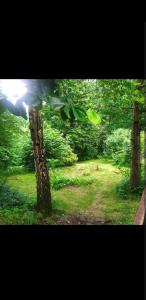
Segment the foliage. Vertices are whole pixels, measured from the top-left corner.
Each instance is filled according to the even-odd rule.
[[[122,179],[121,171],[110,163],[102,160],[96,160],[77,164],[73,166],[60,168],[56,170],[51,170],[51,178],[55,172],[55,174],[60,176],[70,177],[83,177],[83,174],[87,169],[90,174],[95,181],[94,183],[82,186],[75,186],[63,187],[58,190],[52,190],[52,199],[53,210],[52,219],[56,213],[63,225],[62,214],[67,217],[72,214],[76,215],[80,214],[84,217],[87,216],[91,219],[94,214],[96,221],[102,214],[105,219],[110,220],[110,224],[133,224],[135,214],[139,204],[140,196],[134,195],[136,194],[128,195],[126,201],[119,196],[116,190],[116,186]],[[32,199],[32,205],[34,207],[36,194],[35,189],[35,174],[26,174],[8,177],[8,184],[12,187],[25,193]],[[37,218],[36,213],[29,208],[25,211],[20,210],[15,213],[12,209],[8,216],[10,221],[7,221],[7,217],[3,218],[5,214],[4,209],[0,216],[0,224],[5,224],[9,223],[16,224],[20,223],[31,224],[31,220],[35,224],[46,224],[47,220]],[[95,166],[99,166],[98,172],[95,167]],[[126,172],[125,167],[122,172]],[[50,218],[48,222],[51,222]]]
[[[99,205],[103,205],[105,214],[110,215],[110,218],[114,220],[115,214],[118,221],[123,222],[132,222],[132,217],[137,204],[135,200],[129,200],[130,194],[136,195],[141,193],[144,186],[143,179],[138,189],[133,191],[129,190],[129,170],[124,167],[130,165],[131,148],[130,141],[131,138],[130,133],[132,122],[132,117],[133,101],[139,101],[141,112],[144,107],[144,95],[139,80],[120,79],[100,80],[65,79],[52,81],[44,80],[39,81],[33,80],[27,81],[29,85],[29,97],[25,98],[26,102],[35,106],[39,105],[42,110],[44,122],[44,134],[48,165],[53,169],[60,166],[70,165],[76,162],[78,157],[79,160],[85,160],[100,157],[107,159],[111,158],[116,165],[120,167],[120,173],[124,177],[117,187],[117,192],[115,192],[113,182],[114,178],[114,172],[109,169],[107,163],[105,173],[99,170],[100,176],[96,182],[96,196],[91,195],[93,191],[88,183],[94,179],[90,177],[94,173],[95,177],[96,170],[92,171],[86,166],[82,173],[78,176],[79,170],[76,170],[76,175],[72,179],[72,166],[67,174],[68,168],[62,168],[64,173],[59,174],[59,169],[55,170],[51,170],[51,184],[53,189],[53,193],[60,193],[58,199],[55,203],[62,208],[70,207],[69,199],[74,199],[75,207],[80,207],[79,203],[85,206],[89,199],[96,197],[101,188],[103,192],[102,201]],[[5,100],[5,104],[0,94],[0,168],[7,170],[7,174],[22,174],[26,172],[25,167],[17,167],[23,163],[32,170],[34,167],[32,149],[28,124],[24,119],[15,116],[25,112],[21,110],[21,102],[17,103],[17,110]],[[16,223],[22,215],[22,222],[29,224],[40,221],[38,217],[33,217],[33,213],[21,211],[21,206],[17,212],[19,204],[17,195],[16,202],[12,200],[8,210],[4,208],[6,217],[10,223],[16,218]],[[75,185],[79,186],[88,184],[82,188],[87,192],[90,188],[90,193],[89,197],[80,193],[78,197],[73,192],[68,197],[68,191],[62,188],[69,185]],[[28,189],[35,194],[35,177],[32,183],[30,177],[26,184],[24,184],[24,192]],[[141,130],[143,131],[145,127],[145,116],[143,111],[141,115]],[[3,172],[0,176],[0,185],[2,186],[5,182],[5,177]],[[15,197],[3,190],[6,198],[14,199]],[[141,143],[143,155],[144,149],[143,134]],[[22,182],[18,180],[16,175],[17,189]],[[119,209],[124,216],[119,218]],[[117,173],[115,173],[116,177],[117,183],[119,179]],[[15,115],[10,114],[6,107]],[[111,186],[110,190],[108,190],[109,181]],[[121,198],[128,198],[122,202]],[[13,217],[10,216],[10,209]],[[2,218],[2,213],[0,213],[0,218]],[[129,212],[132,207],[133,211]],[[134,195],[132,199],[136,199]],[[94,190],[94,183],[92,187]],[[66,198],[64,201],[64,194]],[[12,208],[16,204],[16,207]]]
[[[62,133],[55,129],[53,129],[49,126],[45,126],[44,137],[45,141],[45,145],[46,153],[48,159],[57,159],[60,161],[60,165],[68,166],[74,164],[76,161],[77,163],[77,158],[76,154],[74,154],[69,144],[65,138],[64,138]]]
[[[0,208],[7,208],[20,207],[26,205],[27,199],[23,194],[24,193],[18,192],[19,191],[13,189],[13,190],[8,187],[7,185],[2,185],[4,186],[0,186]]]
[[[23,166],[9,166],[6,171],[6,176],[15,175],[20,174],[24,174],[28,172],[28,169]]]
[[[56,129],[52,129],[51,127],[46,125],[45,127],[44,134],[44,139],[46,152],[46,156],[48,160],[49,166],[53,167],[58,166],[66,166],[71,165],[77,162],[77,158],[76,154],[74,154],[68,142],[64,139],[62,134]],[[30,139],[27,139],[23,149],[22,162],[23,165],[31,170],[34,170],[34,160],[33,156],[32,143]]]
[[[40,224],[45,223],[43,218],[42,214],[30,209],[30,207],[26,207],[28,206],[24,207],[18,207],[4,208],[0,209],[0,224],[5,224],[9,225],[13,224],[20,225],[27,225]],[[51,220],[49,220],[50,222],[51,225]]]
[[[85,123],[85,124],[75,126],[69,130],[66,136],[67,140],[68,140],[70,145],[74,152],[75,153],[76,153],[79,159],[79,161],[87,160],[97,158],[102,151],[101,143],[101,139],[102,131],[101,131],[94,126]]]
[[[118,165],[122,165],[129,164],[130,162],[131,145],[130,140],[130,132],[128,129],[124,129],[120,128],[116,130],[112,132],[112,134],[108,136],[106,142],[105,155],[108,157],[113,159],[114,163]]]
[[[0,146],[0,167],[3,168],[7,168],[10,162],[11,158],[11,154],[10,149],[9,151],[6,147]]]
[[[139,198],[140,198],[143,192],[144,188],[144,181],[145,180],[141,179],[140,185],[136,188],[131,189],[130,186],[130,180],[128,176],[125,176],[122,180],[117,186],[117,192],[119,196],[123,199],[128,199],[130,194],[134,194],[139,196]]]
[[[99,125],[101,123],[101,119],[99,115],[94,111],[90,109],[88,109],[87,114],[89,120],[95,125]]]
[[[33,151],[32,142],[30,138],[26,140],[24,145],[23,148],[22,155],[22,159],[21,163],[25,168],[29,168],[27,169],[31,171],[34,170],[35,170],[34,160]]]
[[[21,118],[14,116],[10,113],[8,111],[2,110],[1,105],[0,107],[0,167],[3,168],[7,168],[9,164],[10,165],[19,165],[20,162],[21,150],[24,139],[25,139],[24,130],[26,127],[25,121]]]
[[[91,184],[94,182],[94,178],[88,176],[88,177],[81,176],[72,178],[68,176],[64,176],[60,175],[57,173],[55,175],[54,173],[52,177],[51,175],[51,183],[52,189],[57,190],[58,190],[65,187],[66,186],[83,186]]]

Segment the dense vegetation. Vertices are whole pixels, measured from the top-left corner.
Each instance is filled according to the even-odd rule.
[[[144,159],[146,150],[145,131],[146,130],[144,81],[136,80],[67,80],[56,80],[55,88],[46,92],[45,95],[39,94],[41,101],[39,105],[43,122],[43,133],[47,165],[49,169],[50,184],[52,193],[54,217],[44,218],[36,209],[36,197],[34,181],[34,174],[35,168],[32,138],[30,134],[30,122],[20,114],[12,113],[11,109],[0,99],[0,222],[9,223],[44,223],[56,223],[61,210],[63,216],[76,215],[80,214],[85,215],[85,208],[90,210],[99,192],[100,196],[98,207],[109,223],[132,223],[146,180],[145,163]],[[108,189],[108,174],[114,178],[114,185],[110,184]],[[93,169],[88,167],[93,159]],[[127,212],[123,209],[123,205],[128,208]],[[72,186],[72,194],[68,191]],[[103,167],[107,166],[107,172]],[[82,190],[86,191],[86,197]],[[83,172],[79,169],[83,167]]]

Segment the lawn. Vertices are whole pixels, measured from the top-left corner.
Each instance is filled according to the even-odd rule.
[[[25,209],[14,208],[11,213],[7,210],[0,210],[0,223],[5,222],[9,223],[24,224],[133,224],[134,218],[138,205],[140,199],[135,196],[131,196],[127,199],[121,199],[117,194],[116,187],[122,178],[122,175],[119,169],[110,163],[103,160],[93,160],[80,163],[70,167],[64,167],[51,170],[50,175],[52,177],[56,180],[56,178],[61,178],[62,186],[57,190],[53,188],[52,193],[53,213],[51,217],[45,219],[39,214],[38,214],[33,210],[28,211],[27,205]],[[27,200],[30,205],[36,202],[36,198],[35,175],[31,173],[26,174],[12,175],[8,177],[8,185],[12,188],[14,188],[23,193],[27,196]],[[71,181],[71,183],[66,180],[68,177]]]

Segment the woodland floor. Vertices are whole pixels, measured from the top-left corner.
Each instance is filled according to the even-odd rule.
[[[95,179],[92,184],[81,186],[70,186],[64,187],[58,190],[52,190],[53,206],[53,213],[50,218],[34,217],[35,212],[32,211],[31,217],[27,218],[27,212],[26,214],[26,218],[24,218],[24,212],[17,210],[17,217],[14,221],[12,216],[9,223],[24,224],[69,224],[74,225],[91,224],[126,224],[133,224],[135,214],[138,207],[139,199],[135,196],[131,196],[127,199],[121,199],[116,192],[116,187],[122,178],[122,175],[119,169],[110,163],[103,160],[94,160],[81,163],[77,163],[75,166],[59,168],[55,170],[61,176],[68,176],[73,178],[82,176],[87,178],[89,177]],[[25,194],[28,198],[28,202],[32,203],[36,201],[35,182],[35,175],[30,173],[27,174],[15,175],[8,177],[8,182],[9,186],[17,189]],[[0,224],[2,221],[0,212],[0,214]]]

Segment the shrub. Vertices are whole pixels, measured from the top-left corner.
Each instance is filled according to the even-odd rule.
[[[107,138],[106,143],[105,155],[110,158],[112,158],[115,163],[115,164],[123,166],[122,165],[128,164],[130,163],[131,151],[131,147],[130,130],[120,128],[116,130]]]
[[[4,208],[21,207],[25,205],[27,201],[27,198],[21,193],[15,190],[10,189],[8,186],[4,185],[2,186],[0,186],[0,207],[3,208]]]
[[[125,176],[122,180],[117,186],[117,192],[119,196],[123,199],[127,199],[129,195],[129,194],[133,194],[141,196],[143,192],[144,188],[144,180],[142,179],[139,186],[136,188],[131,189],[130,186],[130,180],[128,176]]]
[[[51,185],[52,189],[57,190],[58,190],[66,186],[82,186],[86,185],[91,184],[94,182],[94,179],[91,177],[86,178],[82,176],[78,177],[70,178],[72,177],[63,176],[59,174],[52,174],[51,179]]]
[[[46,153],[46,156],[48,161],[48,165],[52,167],[61,166],[67,166],[72,165],[77,162],[77,155],[73,153],[73,152],[68,142],[64,139],[62,134],[57,130],[53,129],[49,126],[45,126],[44,137]],[[32,143],[30,139],[26,141],[26,142],[23,149],[22,162],[23,165],[31,170],[34,170],[34,160],[33,156]]]
[[[6,147],[0,146],[0,168],[7,168],[7,167],[11,160],[11,154],[10,152]]]
[[[30,225],[43,223],[43,215],[40,213],[38,213],[35,211],[28,210],[28,208],[19,208],[16,207],[12,208],[4,208],[0,209],[0,223],[3,224],[9,224]],[[50,219],[49,221],[51,221]]]
[[[55,159],[59,161],[57,161],[57,166],[68,166],[73,165],[76,161],[77,163],[77,155],[73,153],[73,152],[69,144],[65,138],[64,138],[62,133],[61,133],[56,129],[52,129],[52,128],[48,126],[47,125],[44,133],[46,152],[47,158],[51,160],[51,159]]]
[[[28,171],[25,167],[21,166],[12,166],[8,167],[8,168],[6,172],[7,176],[19,174],[24,174],[28,172]]]
[[[117,186],[117,192],[119,196],[123,199],[127,199],[128,197],[129,192],[130,193],[129,178],[127,177],[125,177]]]
[[[70,129],[67,134],[67,141],[68,139],[70,145],[74,152],[75,153],[77,154],[79,161],[82,161],[97,158],[99,154],[102,150],[101,140],[99,136],[99,131],[96,127],[91,125],[91,124],[86,123],[86,124],[76,126],[76,127]]]
[[[22,165],[30,170],[34,170],[35,168],[34,161],[33,150],[32,145],[32,141],[29,139],[27,139],[25,144],[24,145],[22,155]]]

